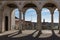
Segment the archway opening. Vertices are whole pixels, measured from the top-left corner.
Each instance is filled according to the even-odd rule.
[[[29,3],[23,6],[25,7],[22,8],[36,8],[37,6],[36,5],[32,3]]]
[[[35,9],[31,8],[30,8],[26,10],[25,15],[25,20],[26,24],[25,25],[26,27],[25,28],[29,30],[30,29],[31,30],[36,29],[37,18],[37,14]]]
[[[46,15],[49,17],[46,17],[48,21],[51,21],[47,24],[49,24],[49,29],[54,29],[52,28],[53,24],[52,26],[52,20],[53,20],[51,16],[53,16],[51,14],[51,10],[55,9],[56,8],[58,7],[54,4],[52,3],[47,3],[42,7],[44,8],[48,8],[50,10]],[[47,15],[49,12],[50,17]],[[47,9],[46,13],[48,11]],[[49,18],[50,18],[50,19],[49,20]]]
[[[42,8],[41,14],[42,16],[42,21],[41,19],[42,23],[42,29],[44,30],[51,29],[51,17],[50,10],[46,8]]]
[[[8,31],[8,16],[5,16],[5,31]]]
[[[3,18],[4,16],[3,22],[3,26],[5,26],[1,29],[4,31],[6,31],[16,29],[15,23],[16,24],[15,20],[20,18],[18,17],[14,17],[16,16],[14,15],[19,16],[18,12],[15,10],[18,10],[19,12],[17,5],[16,5],[12,3],[10,4],[8,4],[4,5],[4,7],[3,14],[4,12],[3,16],[4,14]],[[6,6],[6,7],[5,8],[5,6]],[[15,11],[15,12],[14,13],[14,11]],[[15,14],[16,13],[18,14]],[[18,19],[18,21],[19,21],[19,20]],[[19,23],[18,22],[18,24],[19,24]]]
[[[11,18],[11,29],[15,29],[13,30],[17,29],[18,31],[19,27],[19,13],[20,13],[18,8],[16,8],[12,11]]]
[[[59,12],[57,7],[54,11],[54,16],[53,14],[54,18],[53,21],[54,19],[54,25],[53,29],[55,29],[55,30],[59,28],[58,26],[59,22]]]

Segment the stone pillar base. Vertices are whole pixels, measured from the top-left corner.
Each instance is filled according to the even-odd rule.
[[[58,34],[60,34],[60,29],[59,32]]]
[[[36,30],[39,31],[40,34],[42,34],[42,31],[38,29]]]
[[[42,34],[41,29],[38,33],[39,34],[35,37],[37,38]]]
[[[40,34],[42,34],[42,32],[43,31],[39,30]]]
[[[18,34],[22,34],[22,30],[20,30],[19,29]]]

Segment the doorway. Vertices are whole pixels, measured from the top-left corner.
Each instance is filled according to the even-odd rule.
[[[5,16],[5,31],[8,31],[8,16]]]

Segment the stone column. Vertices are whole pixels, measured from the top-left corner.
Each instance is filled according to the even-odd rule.
[[[34,30],[34,24],[32,22],[32,26],[31,24],[32,27],[32,30]]]
[[[51,26],[52,34],[55,35],[55,33],[53,29],[54,25],[53,20],[54,10],[57,8],[53,7],[55,8],[50,7],[49,9],[51,13]]]
[[[59,31],[59,35],[60,33],[60,9],[59,12],[59,27],[58,25]]]
[[[51,29],[53,34],[55,34],[53,28],[54,27],[53,18],[54,10],[56,9],[52,8],[50,9],[51,15]]]
[[[51,29],[53,30],[54,25],[53,21],[53,17],[55,8],[50,8],[51,16]]]
[[[3,21],[3,9],[0,9],[0,33],[4,31],[2,29],[3,25],[2,27]]]
[[[25,13],[23,13],[23,19],[25,22]]]
[[[51,27],[53,30],[54,25],[53,20],[53,11],[51,14]]]
[[[25,13],[23,13],[23,30],[25,30]]]
[[[22,21],[23,23],[22,18],[22,11],[20,11],[19,18],[19,30],[18,34],[21,33],[22,33]]]
[[[42,33],[41,30],[42,29],[41,26],[41,10],[37,10],[37,30],[41,31],[39,32]]]

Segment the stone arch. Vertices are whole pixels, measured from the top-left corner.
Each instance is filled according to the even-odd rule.
[[[26,10],[31,9],[29,8],[25,8],[23,11],[25,14]],[[31,8],[33,9],[37,12],[37,9],[35,8]]]
[[[6,10],[5,6],[7,6],[7,7],[11,5],[12,3],[12,7],[14,4],[15,8],[11,9],[10,8],[11,12],[15,9],[18,8],[20,12],[19,4],[18,6],[17,3],[13,2],[5,2],[2,7],[4,12],[4,7]]]
[[[22,8],[22,9],[26,9],[23,11],[27,10],[28,8],[32,8],[36,10],[37,9],[39,8],[33,3],[25,3],[23,7]]]
[[[27,7],[37,7],[35,4],[29,3],[23,6],[25,7],[22,8]]]
[[[25,10],[25,14],[26,12],[27,11],[31,9],[35,11],[37,16],[37,11],[33,8],[29,8]],[[35,13],[34,12],[34,14],[35,14]]]
[[[10,4],[12,4],[16,6],[18,8],[20,7],[16,4],[18,3],[12,2],[5,2],[2,7],[4,10],[5,6],[6,6]]]
[[[37,9],[38,9],[36,5],[32,3],[28,3],[24,5],[22,9],[24,15],[26,11],[26,10],[32,8],[35,10],[36,10],[37,13]],[[33,5],[31,6],[28,5]],[[34,6],[35,6],[35,7],[34,8]]]
[[[4,15],[4,12],[7,11],[9,13],[10,16],[12,13],[11,13],[15,8],[18,8],[19,9],[19,6],[17,5],[17,3],[11,2],[11,3],[10,2],[5,2],[5,4],[2,5],[3,12],[2,12],[4,16],[3,17],[4,18],[6,15]],[[9,23],[8,24],[9,26],[8,27],[9,27],[9,30],[11,30],[11,17],[9,16],[9,20],[8,21]],[[5,19],[3,19],[4,22],[3,25],[5,27],[5,21],[4,21]],[[12,10],[10,7],[13,6]],[[5,30],[5,28],[4,29],[3,31]],[[8,10],[5,10],[8,9]],[[12,5],[10,6],[10,5]],[[13,5],[15,5],[13,6]],[[9,10],[9,12],[8,11]],[[9,7],[10,6],[10,7]],[[15,6],[15,7],[14,6]]]
[[[53,8],[54,7],[54,10],[57,8],[58,8],[58,11],[60,8],[59,7],[58,4],[54,3],[54,2],[47,2],[43,4],[41,9],[43,8],[48,8],[50,10],[50,7]],[[49,6],[51,6],[49,7]],[[50,4],[50,5],[49,5]]]
[[[58,4],[50,2],[45,2],[47,3],[42,4],[42,9],[43,7],[43,6],[49,3],[55,5],[57,9],[58,8],[59,10],[59,8]]]
[[[24,3],[24,6],[23,4],[22,9],[25,5],[29,4],[32,4],[36,6],[38,9],[38,7],[35,3],[27,2],[28,3]]]

